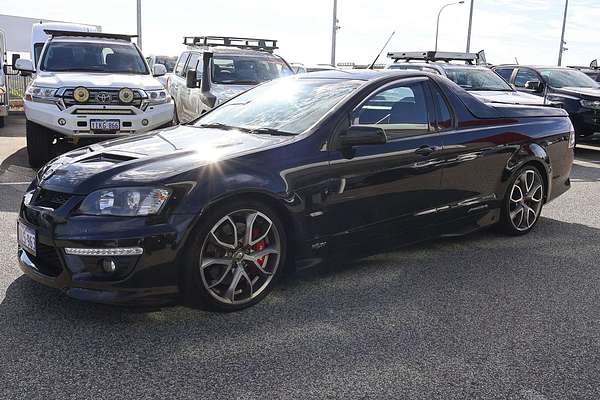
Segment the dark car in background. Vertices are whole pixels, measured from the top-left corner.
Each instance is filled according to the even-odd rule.
[[[600,84],[582,72],[568,67],[553,67],[518,65],[500,65],[492,69],[509,82],[519,91],[536,95],[545,98],[547,102],[559,106],[567,111],[574,125],[577,137],[588,137],[600,131]]]
[[[529,233],[538,221],[543,205],[569,189],[575,135],[566,112],[560,109],[483,103],[446,78],[418,71],[329,71],[292,76],[260,85],[232,99],[190,124],[86,147],[61,156],[41,169],[24,196],[18,219],[19,260],[22,270],[36,281],[62,290],[72,297],[105,303],[136,304],[170,301],[184,297],[190,303],[221,311],[239,310],[263,299],[286,269],[312,267],[333,254],[346,254],[448,235],[460,235],[495,225],[513,236]]]
[[[475,53],[441,52],[430,51],[426,52],[389,52],[387,56],[395,61],[386,68],[396,70],[419,70],[439,74],[451,80],[484,102],[543,106],[545,103],[544,99],[534,95],[519,92],[485,65],[477,65],[483,52]]]
[[[598,62],[597,60],[593,60],[590,64],[589,66],[569,66],[569,68],[571,68],[576,69],[584,73],[588,76],[595,81],[600,82],[600,69],[598,66]]]

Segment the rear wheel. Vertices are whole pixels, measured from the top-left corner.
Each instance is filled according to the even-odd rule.
[[[51,149],[53,137],[52,132],[46,128],[45,128],[28,120],[26,122],[26,129],[27,149],[30,165],[35,168],[39,168],[49,161],[51,157]]]
[[[5,117],[0,117],[0,128],[3,128],[5,125]]]
[[[503,202],[502,215],[500,224],[505,232],[512,235],[523,235],[528,233],[534,228],[538,221],[542,210],[545,193],[545,188],[544,181],[538,169],[532,166],[526,166],[519,171],[513,179]]]
[[[270,291],[281,274],[286,253],[287,246],[285,230],[276,212],[269,207],[255,200],[235,201],[211,210],[210,215],[191,240],[191,246],[185,272],[185,294],[188,301],[194,305],[219,311],[237,311],[255,304],[262,300]]]

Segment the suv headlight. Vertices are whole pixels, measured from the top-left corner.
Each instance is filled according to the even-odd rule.
[[[59,100],[56,96],[58,89],[54,88],[45,87],[30,85],[27,89],[25,93],[25,99],[29,101],[39,102],[46,103],[55,104]]]
[[[600,110],[600,100],[581,100],[581,102],[580,102],[583,107],[598,110]]]
[[[88,195],[79,207],[79,213],[86,215],[99,215],[122,216],[130,217],[154,215],[159,213],[169,198],[171,193],[170,189],[162,188],[147,188],[139,187],[137,188],[115,188],[98,190]]]
[[[148,105],[157,105],[167,103],[171,100],[171,98],[165,89],[159,90],[146,90],[145,92],[147,96],[145,100]]]

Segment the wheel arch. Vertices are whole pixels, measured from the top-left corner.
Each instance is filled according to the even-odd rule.
[[[304,230],[301,223],[291,210],[283,203],[286,201],[272,193],[258,190],[249,190],[247,191],[240,191],[232,192],[217,198],[206,205],[199,214],[189,231],[190,233],[195,231],[203,222],[204,216],[210,213],[213,209],[233,200],[250,199],[261,202],[274,209],[283,224],[289,245],[287,251],[287,257],[286,262],[289,267],[293,267],[296,256],[300,249],[300,243],[302,239]],[[190,240],[191,233],[185,241]]]
[[[515,175],[519,171],[526,166],[532,166],[539,170],[543,180],[545,190],[544,197],[544,201],[545,203],[551,190],[552,178],[551,180],[552,168],[549,156],[543,147],[534,143],[523,146],[511,157],[507,163],[505,170],[502,189],[501,193],[506,193],[510,181]]]

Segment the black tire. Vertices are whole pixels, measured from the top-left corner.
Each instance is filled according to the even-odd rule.
[[[238,311],[256,304],[266,297],[282,275],[287,259],[287,237],[284,226],[277,212],[271,207],[258,200],[248,198],[228,201],[211,209],[192,232],[187,242],[188,248],[186,252],[180,284],[186,304],[196,308],[221,312],[231,312]],[[279,240],[277,264],[269,279],[254,298],[249,299],[242,304],[226,303],[218,299],[214,290],[210,291],[206,285],[207,279],[201,275],[201,262],[205,246],[209,246],[212,239],[211,231],[227,216],[240,212],[249,210],[256,211],[267,217],[272,223],[271,228],[265,230],[277,235]],[[266,277],[268,275],[260,275],[254,265],[250,263],[245,267],[232,263],[233,267],[223,274],[219,272],[215,281],[223,281],[222,286],[231,286],[237,269],[245,269],[248,275],[252,276],[252,272],[245,268],[255,268],[255,274],[248,282],[252,281],[258,276]],[[265,271],[270,258],[265,262],[263,257]],[[232,251],[234,255],[230,257],[234,260],[236,251]],[[233,288],[238,289],[238,284]],[[253,283],[247,286],[253,286]]]
[[[3,128],[5,125],[5,117],[0,117],[0,128]]]
[[[172,126],[176,126],[180,124],[180,122],[177,111],[177,108],[174,102],[174,109],[172,122]]]
[[[511,179],[502,203],[501,216],[498,226],[503,233],[514,236],[519,236],[527,234],[533,230],[539,221],[540,217],[546,197],[547,189],[545,182],[539,169],[532,165],[526,165],[515,173]],[[523,176],[533,176],[534,180],[532,181],[530,190],[526,190],[528,193],[523,194],[524,188],[528,186],[527,182],[523,183]],[[521,202],[517,202],[518,196],[519,190],[524,200]],[[519,205],[524,209],[519,212]],[[535,192],[531,197],[530,192]],[[514,188],[519,185],[519,189]]]
[[[27,120],[26,125],[27,153],[28,151],[29,164],[34,168],[39,168],[45,164],[50,160],[51,156],[52,135],[51,131],[39,125]]]

